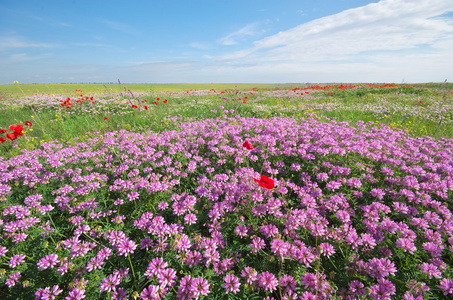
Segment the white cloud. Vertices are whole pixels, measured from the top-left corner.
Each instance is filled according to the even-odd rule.
[[[412,49],[422,44],[432,45],[453,39],[453,20],[447,18],[437,17],[447,12],[453,11],[450,1],[446,0],[434,0],[430,1],[418,0],[407,1],[401,0],[383,0],[378,3],[374,3],[361,7],[347,10],[337,14],[317,19],[255,42],[252,48],[229,54],[222,57],[223,59],[238,58],[256,59],[262,61],[290,61],[301,62],[328,61],[348,59],[363,52],[376,51],[386,51],[408,49]]]
[[[16,53],[9,56],[8,62],[13,63],[22,62],[32,60],[34,59],[30,57],[25,53]]]
[[[29,41],[16,37],[0,37],[0,49],[15,48],[28,48],[32,47],[37,48],[49,48],[58,47],[58,45],[49,43],[35,42]]]
[[[225,45],[233,45],[238,43],[238,40],[242,40],[247,37],[254,36],[263,33],[264,31],[258,29],[258,23],[250,23],[252,24],[247,24],[247,25],[234,32],[227,35],[216,41],[219,43]]]

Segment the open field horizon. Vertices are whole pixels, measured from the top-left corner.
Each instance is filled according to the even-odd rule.
[[[117,92],[122,92],[125,88],[138,92],[169,92],[195,90],[217,90],[236,89],[241,91],[257,89],[285,89],[302,88],[315,85],[323,86],[336,85],[351,85],[358,86],[391,84],[400,85],[409,85],[417,87],[430,87],[446,83],[444,82],[408,83],[376,82],[323,82],[319,83],[315,82],[297,83],[158,83],[120,83],[116,82],[100,83],[59,83],[43,84],[39,83],[27,84],[23,84],[19,83],[4,84],[0,85],[0,96],[20,96],[34,94],[53,94],[58,93],[65,94],[70,93],[77,89],[85,91],[88,93],[107,93],[108,91]]]

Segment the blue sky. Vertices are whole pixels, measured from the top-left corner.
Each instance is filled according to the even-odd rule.
[[[125,83],[253,83],[318,82],[389,82],[402,83],[453,81],[453,6],[450,0],[384,0],[380,1],[348,0],[309,1],[301,0],[268,0],[214,1],[202,0],[142,1],[20,0],[0,1],[0,84],[10,84],[16,80],[22,83],[113,82],[119,79]]]

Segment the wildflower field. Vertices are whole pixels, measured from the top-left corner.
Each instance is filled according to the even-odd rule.
[[[374,84],[225,85],[179,86],[124,85],[119,83],[106,85],[0,85],[0,299],[407,299],[452,299],[453,290],[453,85],[447,83],[418,85]]]

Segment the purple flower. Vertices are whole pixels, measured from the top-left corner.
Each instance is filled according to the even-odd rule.
[[[279,239],[273,239],[270,244],[271,246],[271,250],[274,254],[279,256],[282,258],[284,258],[287,254],[290,247],[290,244],[283,241]]]
[[[5,247],[4,246],[0,246],[0,256],[2,257],[6,255],[6,254],[9,250]]]
[[[259,283],[260,287],[263,287],[265,291],[275,291],[278,285],[278,281],[274,274],[271,273],[267,271],[260,274],[259,273],[258,280],[258,285]]]
[[[86,297],[84,289],[80,289],[74,288],[69,291],[69,296],[64,299],[67,300],[80,300],[85,298]]]
[[[19,282],[19,279],[21,276],[20,272],[17,272],[10,274],[8,280],[7,278],[5,284],[9,287],[15,286],[15,284]]]
[[[17,254],[13,256],[8,263],[8,265],[12,268],[14,268],[24,262],[25,262],[25,255],[23,254]]]
[[[124,300],[128,299],[127,296],[127,292],[126,290],[122,288],[117,288],[112,294],[112,299],[117,300]]]
[[[381,189],[377,188],[373,188],[370,192],[370,194],[372,197],[376,197],[377,198],[380,200],[382,200],[385,194],[385,192]]]
[[[133,191],[127,195],[128,200],[131,202],[139,198],[139,194],[135,191]]]
[[[280,278],[280,285],[281,287],[285,287],[284,293],[295,292],[296,292],[296,283],[295,279],[292,276],[285,274]]]
[[[161,287],[164,288],[167,286],[173,286],[175,283],[176,273],[172,268],[168,268],[164,270],[163,270],[157,275],[157,279]]]
[[[135,242],[131,240],[127,240],[119,244],[118,249],[119,256],[120,255],[128,256],[128,253],[133,253],[137,246]]]
[[[192,277],[189,275],[187,275],[183,277],[180,282],[180,286],[178,288],[177,295],[178,299],[188,299],[196,297],[192,291],[191,285]]]
[[[57,264],[58,260],[58,255],[54,254],[49,254],[51,255],[48,255],[38,261],[37,265],[40,270],[44,270],[48,268],[52,268]]]
[[[152,279],[153,276],[157,276],[156,277],[163,271],[167,268],[168,264],[162,258],[156,257],[158,258],[155,258],[150,262],[146,271],[144,274],[148,279]]]
[[[386,277],[390,275],[394,276],[397,271],[397,270],[393,262],[392,263],[389,259],[383,258],[381,259],[377,258],[373,258],[367,263],[368,273],[372,278],[382,278]]]
[[[39,288],[35,293],[35,299],[51,300],[55,299],[55,295],[56,296],[63,292],[63,290],[59,289],[59,287],[58,285],[54,285],[51,290],[51,288],[49,287],[44,288],[46,289]]]
[[[239,282],[238,278],[233,274],[227,274],[223,279],[225,283],[224,284],[222,287],[226,289],[226,293],[228,294],[230,292],[235,293],[239,292],[240,283]]]
[[[140,295],[141,298],[145,300],[160,300],[160,290],[159,286],[151,285],[150,284],[147,288],[143,289],[142,293]]]
[[[90,272],[96,269],[102,269],[102,264],[103,266],[104,262],[102,258],[98,256],[95,256],[97,257],[93,257],[88,263],[87,266],[87,270]]]
[[[190,285],[192,292],[195,296],[195,298],[198,298],[200,294],[204,296],[207,296],[209,292],[209,284],[207,280],[201,277],[196,277],[198,278],[193,278]]]
[[[437,279],[441,278],[441,273],[439,269],[438,271],[438,267],[433,264],[428,263],[424,263],[418,266],[421,271],[426,274],[428,274],[428,278],[431,279],[432,277],[439,278]]]
[[[440,280],[440,284],[437,286],[441,289],[444,290],[444,295],[453,294],[453,281],[451,279],[443,278],[444,279]]]
[[[396,289],[392,282],[386,279],[382,278],[378,280],[378,284],[374,285],[370,287],[371,291],[370,295],[376,299],[383,299],[390,300],[392,295],[396,295]]]
[[[103,278],[102,282],[100,285],[100,290],[103,291],[110,292],[113,290],[115,290],[116,285],[120,284],[121,280],[120,276],[119,276],[116,274],[112,274],[107,278]]]
[[[329,181],[326,185],[326,189],[334,191],[335,190],[339,189],[341,186],[342,185],[341,182],[337,181]]]
[[[245,277],[246,278],[246,282],[248,285],[252,285],[257,279],[258,278],[258,274],[256,270],[254,268],[250,267],[246,267],[242,270],[241,275],[241,277]]]
[[[235,230],[236,234],[242,238],[246,236],[247,236],[248,228],[242,225],[238,225]]]
[[[187,214],[184,218],[185,224],[189,225],[194,224],[196,223],[197,219],[196,215],[192,213],[191,214]]]
[[[256,253],[263,248],[264,248],[265,244],[264,240],[262,238],[258,237],[254,237],[253,239],[252,237],[252,243],[248,245],[252,248],[252,253]]]
[[[204,258],[205,256],[205,265],[208,266],[209,266],[209,263],[212,262],[214,263],[219,261],[219,259],[220,255],[219,255],[218,251],[215,250],[211,248],[208,248],[203,255]]]
[[[362,233],[360,240],[360,244],[362,244],[363,245],[365,250],[373,250],[376,245],[376,241],[371,234],[365,233],[363,235]]]
[[[323,256],[329,257],[335,253],[335,249],[334,248],[331,244],[327,243],[321,243],[319,246],[321,250],[321,254],[325,255]]]

